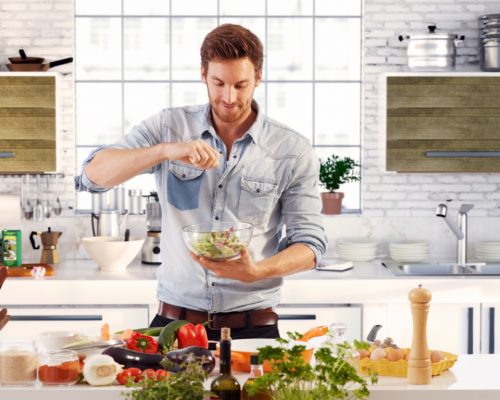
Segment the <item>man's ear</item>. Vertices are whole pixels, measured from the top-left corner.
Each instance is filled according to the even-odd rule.
[[[255,76],[255,83],[256,81],[255,85],[256,87],[259,86],[260,83],[262,78],[262,71],[256,71]]]
[[[206,76],[207,78],[207,72],[203,66],[201,66],[201,77],[202,81],[206,84],[207,82]]]

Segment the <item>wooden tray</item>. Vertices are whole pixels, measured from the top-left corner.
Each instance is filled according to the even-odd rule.
[[[34,266],[39,266],[44,267],[46,270],[45,276],[50,276],[54,274],[54,269],[51,265],[47,264],[39,263],[27,263],[17,267],[7,267],[8,273],[8,277],[32,277],[31,272]]]

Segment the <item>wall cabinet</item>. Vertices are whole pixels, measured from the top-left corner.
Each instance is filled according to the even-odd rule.
[[[22,74],[2,73],[0,77],[0,173],[32,173],[55,172],[57,168],[56,161],[56,76],[52,74],[26,75]]]
[[[387,171],[410,172],[500,172],[500,138],[498,130],[500,123],[500,74],[477,74],[447,75],[422,74],[386,76],[386,167]]]
[[[40,333],[46,331],[69,330],[80,332],[89,336],[99,336],[102,323],[108,323],[112,332],[132,328],[145,327],[149,325],[149,313],[147,305],[93,306],[63,305],[59,307],[49,306],[23,306],[9,305],[8,309],[11,319],[1,332],[2,338],[36,339]]]

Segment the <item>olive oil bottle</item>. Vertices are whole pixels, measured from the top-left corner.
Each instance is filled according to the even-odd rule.
[[[220,375],[214,379],[211,384],[211,389],[210,400],[241,400],[241,390],[240,385],[234,376],[231,375],[231,347],[230,328],[225,327],[221,329],[220,352]]]
[[[247,389],[250,384],[257,378],[264,375],[263,366],[260,362],[259,364],[258,355],[254,354],[256,355],[251,355],[251,367],[250,376],[245,383],[242,389],[242,395],[241,400],[271,400],[271,397],[266,393],[259,392],[253,395],[248,394]]]

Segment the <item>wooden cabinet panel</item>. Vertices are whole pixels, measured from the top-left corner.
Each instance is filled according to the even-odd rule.
[[[14,76],[7,74],[0,76],[0,173],[29,173],[52,172],[56,171],[56,76]]]
[[[500,77],[474,76],[388,76],[387,81],[387,117],[386,121],[387,137],[386,167],[388,171],[411,172],[491,172],[500,171]]]

